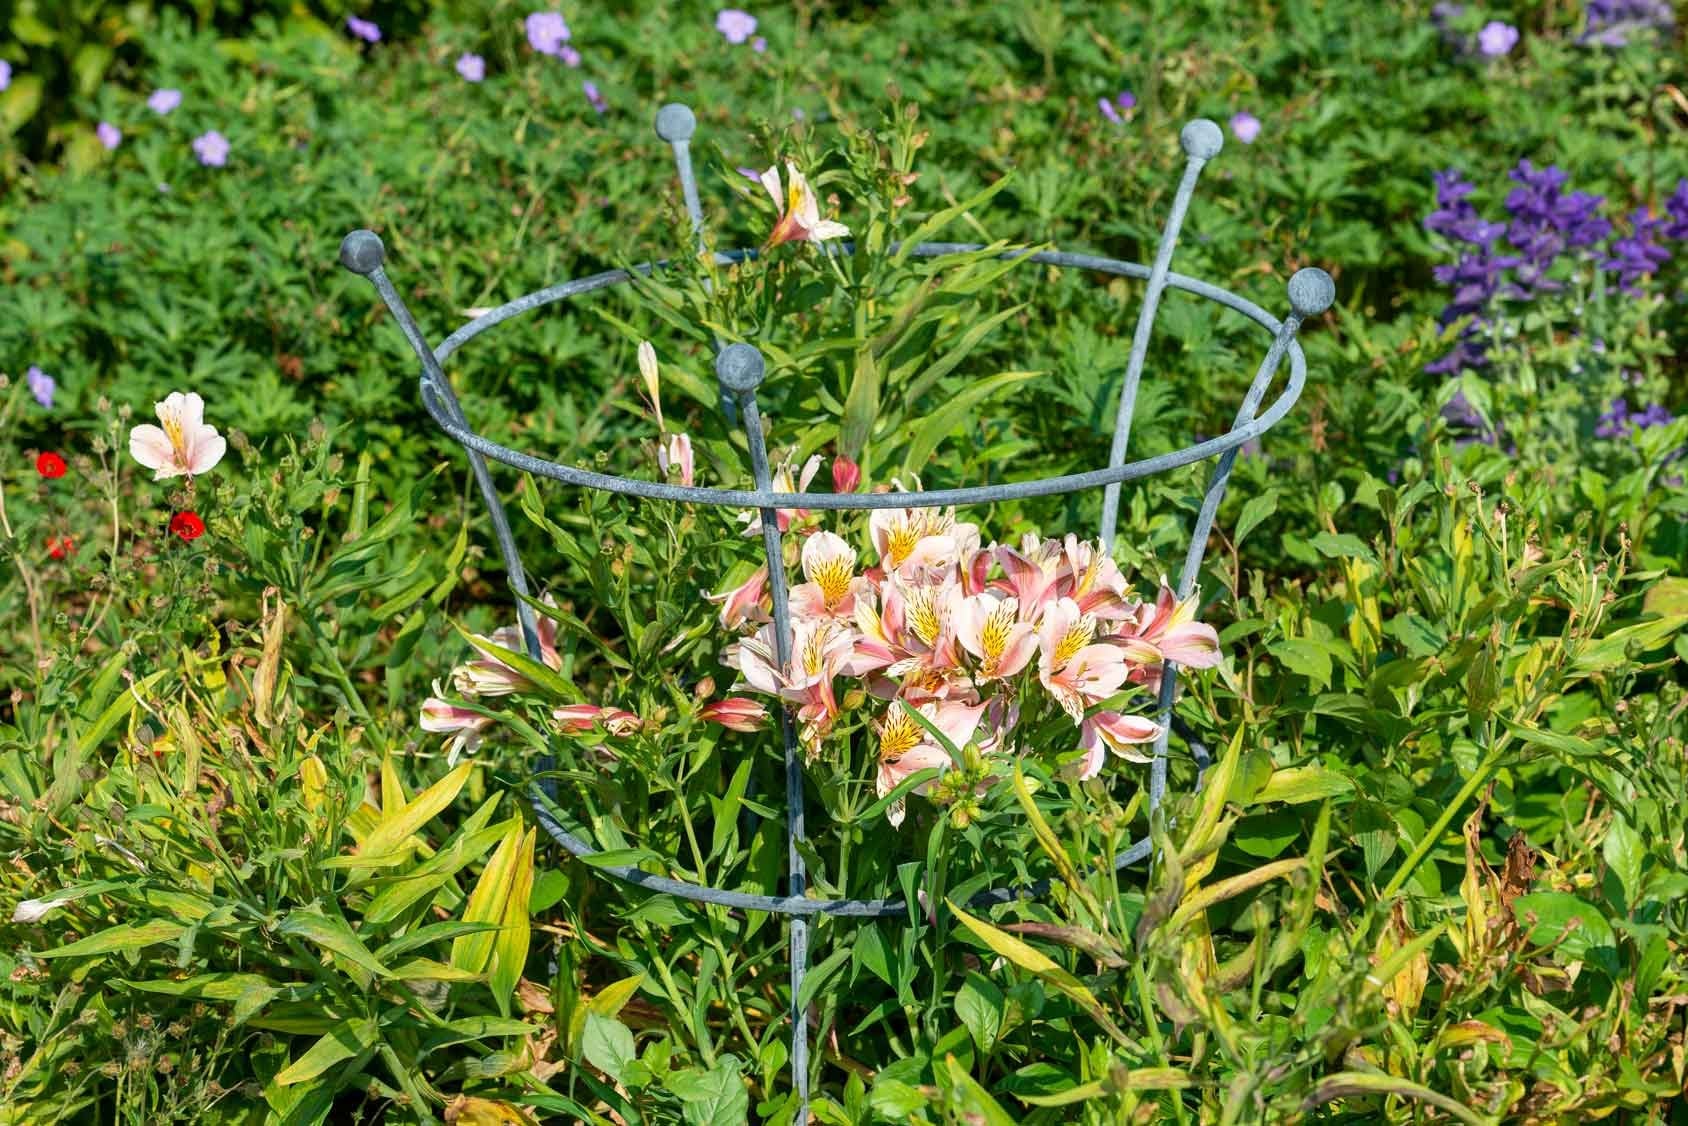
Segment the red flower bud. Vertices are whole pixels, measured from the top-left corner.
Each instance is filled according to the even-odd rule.
[[[835,493],[850,493],[855,491],[860,481],[861,473],[859,464],[841,454],[834,457],[831,470],[834,489]]]
[[[191,511],[185,511],[173,515],[168,526],[168,531],[185,541],[191,541],[203,535],[206,529],[204,522],[197,514]]]
[[[36,468],[39,475],[44,478],[51,479],[63,478],[67,471],[67,465],[63,457],[55,452],[47,451],[39,454],[36,461]]]
[[[75,552],[75,545],[72,537],[65,536],[63,537],[48,537],[46,541],[49,556],[54,559],[63,559]]]

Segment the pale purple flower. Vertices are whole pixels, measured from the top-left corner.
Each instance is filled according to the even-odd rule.
[[[154,91],[147,100],[147,106],[159,115],[167,115],[179,106],[182,100],[182,94],[179,89],[169,88],[161,88]]]
[[[715,24],[716,30],[730,43],[736,45],[745,43],[754,35],[757,27],[757,19],[746,12],[738,9],[725,9],[718,12]]]
[[[26,382],[30,392],[35,399],[43,408],[52,409],[57,382],[37,366],[31,365],[25,373]]]
[[[1123,123],[1122,112],[1130,112],[1138,102],[1134,94],[1128,90],[1122,90],[1112,99],[1104,98],[1098,99],[1098,108],[1101,114],[1112,123],[1117,125]]]
[[[753,183],[760,185],[762,173],[753,168],[742,166],[736,168],[737,172]]]
[[[1519,34],[1516,28],[1497,20],[1491,20],[1477,34],[1479,52],[1486,57],[1497,58],[1508,54],[1518,42]]]
[[[466,52],[460,56],[456,63],[456,71],[464,80],[474,83],[481,82],[485,76],[485,61],[483,57],[477,54]]]
[[[751,41],[751,46],[754,52],[759,54],[766,52],[768,45],[766,39],[761,36],[756,36]]]
[[[0,59],[0,92],[5,90],[10,86],[13,70],[12,65],[6,60]]]
[[[117,127],[106,121],[100,121],[96,128],[96,135],[102,146],[108,150],[114,150],[118,148],[122,139],[122,133]]]
[[[570,45],[564,44],[558,49],[557,56],[569,68],[578,68],[581,64],[582,59],[580,53]]]
[[[596,84],[589,80],[585,80],[582,85],[583,92],[592,108],[600,115],[606,112],[607,104]]]
[[[1098,98],[1098,108],[1100,113],[1113,124],[1118,125],[1122,123],[1122,118],[1112,102],[1107,97]]]
[[[1246,111],[1239,111],[1231,116],[1229,123],[1232,132],[1238,141],[1245,144],[1252,144],[1259,135],[1261,128],[1261,123],[1258,118]]]
[[[1670,0],[1589,0],[1585,7],[1586,27],[1578,42],[1583,44],[1619,48],[1629,45],[1633,37],[1655,39],[1672,31],[1675,22]]]
[[[553,10],[530,13],[526,18],[525,28],[528,41],[536,52],[553,56],[558,55],[563,44],[572,36],[561,12]]]
[[[193,139],[192,147],[201,164],[210,167],[224,167],[231,146],[226,137],[216,130],[211,130]]]
[[[345,24],[350,34],[371,44],[380,42],[382,38],[382,33],[380,28],[375,22],[348,15],[345,20]]]

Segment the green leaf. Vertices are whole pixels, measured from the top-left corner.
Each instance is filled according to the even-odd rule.
[[[391,974],[374,956],[344,920],[324,914],[319,908],[312,907],[294,910],[275,929],[277,935],[302,938],[332,953],[377,976],[386,977]]]
[[[1280,493],[1278,489],[1272,488],[1246,502],[1238,518],[1233,539],[1234,546],[1240,546],[1244,538],[1261,523],[1275,513]]]
[[[117,925],[63,946],[35,954],[42,958],[100,955],[121,951],[137,950],[153,944],[177,940],[186,929],[182,924],[167,920],[155,920],[146,923]]]
[[[1349,793],[1354,789],[1353,782],[1346,776],[1318,765],[1309,765],[1275,770],[1265,785],[1254,797],[1254,804],[1277,802],[1296,804],[1317,801]]]
[[[905,472],[920,473],[939,444],[951,431],[971,417],[978,404],[1001,391],[1042,374],[1037,371],[1004,371],[969,384],[952,396],[922,421],[914,424],[903,462]]]
[[[864,345],[857,350],[854,373],[846,399],[840,430],[840,449],[845,456],[859,462],[880,408],[880,377],[877,363],[870,348]]]
[[[1091,991],[1079,980],[1048,957],[1014,936],[962,910],[946,899],[951,912],[978,938],[991,950],[1015,965],[1033,974],[1076,1002],[1111,1035],[1122,1041],[1128,1041],[1104,1010]]]
[[[1624,889],[1626,904],[1632,908],[1638,901],[1642,881],[1641,876],[1646,849],[1639,834],[1621,813],[1616,813],[1607,830],[1603,844],[1602,855]]]
[[[1569,960],[1582,960],[1591,948],[1615,945],[1615,937],[1610,925],[1599,908],[1569,893],[1559,892],[1540,892],[1521,896],[1513,901],[1513,912],[1520,925],[1527,928],[1528,941],[1536,945],[1554,944],[1555,951]]]
[[[1328,689],[1331,680],[1332,668],[1331,650],[1327,644],[1311,639],[1283,639],[1268,646],[1268,652],[1288,669],[1308,678],[1318,692]]]
[[[371,1019],[345,1021],[323,1036],[295,1061],[276,1075],[273,1081],[277,1086],[287,1086],[317,1078],[334,1065],[356,1056],[374,1043],[378,1033],[377,1021]]]
[[[1006,1003],[1004,995],[996,985],[978,974],[970,972],[955,997],[956,1012],[981,1052],[986,1055],[990,1053],[1001,1030]]]
[[[636,1052],[632,1031],[617,1020],[587,1011],[582,1042],[582,1051],[587,1062],[615,1080],[620,1080],[623,1069],[635,1058]]]

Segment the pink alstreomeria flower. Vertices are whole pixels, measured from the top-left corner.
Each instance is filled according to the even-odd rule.
[[[472,710],[449,702],[443,698],[438,680],[433,685],[435,694],[424,700],[421,710],[420,725],[424,731],[432,733],[447,733],[454,736],[447,746],[447,765],[455,766],[460,754],[473,753],[481,741],[481,732],[492,722],[490,718]]]
[[[1081,722],[1086,709],[1108,698],[1124,684],[1129,671],[1124,650],[1118,646],[1094,642],[1097,624],[1094,616],[1082,614],[1074,600],[1063,598],[1047,607],[1039,631],[1039,678],[1046,690],[1076,722]]]
[[[767,619],[761,604],[767,592],[768,568],[764,564],[741,584],[718,594],[706,595],[707,600],[721,603],[719,621],[723,628],[735,629],[744,624],[757,622]]]
[[[1133,618],[1121,623],[1121,628],[1112,640],[1121,646],[1135,664],[1132,679],[1158,691],[1161,673],[1161,661],[1169,661],[1186,668],[1198,669],[1215,667],[1221,659],[1217,631],[1211,626],[1194,619],[1199,595],[1177,602],[1171,588],[1162,582],[1155,605],[1142,604]]]
[[[768,248],[792,241],[807,241],[818,243],[830,239],[849,237],[850,231],[846,226],[835,221],[820,219],[817,197],[804,176],[789,160],[786,164],[787,178],[786,190],[782,192],[778,166],[771,167],[760,175],[759,180],[782,213],[767,241]]]
[[[211,426],[204,422],[204,401],[198,393],[174,392],[154,406],[161,425],[141,424],[131,429],[130,452],[137,462],[155,472],[154,481],[185,475],[191,477],[207,472],[218,464],[226,452],[227,441]]]
[[[832,683],[852,654],[852,632],[829,619],[800,620],[793,623],[791,661],[782,670],[777,659],[774,623],[765,624],[754,636],[741,640],[722,655],[738,668],[747,686],[756,691],[777,696],[797,705],[797,717],[801,724],[800,739],[809,758],[815,758],[839,711]]]
[[[1079,780],[1091,779],[1100,772],[1107,750],[1131,762],[1147,763],[1152,761],[1152,757],[1134,749],[1137,745],[1151,743],[1160,735],[1161,726],[1144,717],[1103,710],[1085,719],[1081,725],[1081,747],[1087,752],[1078,765],[1076,775]]]
[[[847,621],[854,619],[856,594],[867,584],[855,575],[856,552],[848,543],[834,533],[823,531],[814,534],[805,541],[801,555],[802,572],[807,581],[790,590],[791,612],[799,618],[832,618]]]
[[[480,655],[475,659],[454,669],[452,673],[453,686],[464,696],[502,696],[530,688],[532,682],[502,659],[502,650],[527,654],[519,626],[505,626],[495,630],[490,637],[473,634],[472,643]],[[556,647],[557,623],[544,615],[536,615],[535,629],[542,662],[555,671],[562,668],[562,659]],[[554,601],[548,593],[543,600],[548,605],[554,605]]]
[[[677,472],[681,486],[690,487],[694,484],[694,457],[692,444],[689,436],[683,433],[678,433],[668,437],[666,443],[658,446],[658,461],[661,472],[665,475]]]
[[[929,732],[909,713],[910,703],[894,700],[883,722],[879,727],[879,763],[876,781],[877,796],[884,797],[910,776],[926,769],[946,770],[953,764],[949,753],[935,742]],[[928,701],[917,706],[920,714],[931,722],[958,750],[970,742],[986,707],[955,701]],[[887,807],[886,816],[893,826],[900,826],[905,814],[904,802],[900,800]],[[914,790],[923,794],[928,786],[923,784]]]
[[[728,697],[710,703],[699,709],[698,716],[706,721],[718,724],[731,730],[743,732],[758,731],[768,718],[769,712],[765,705],[747,697]]]
[[[552,714],[561,729],[571,733],[585,733],[600,725],[613,736],[624,737],[635,732],[641,723],[637,715],[624,709],[586,704],[571,704],[554,708]]]
[[[1032,624],[1020,621],[1018,599],[983,593],[962,598],[953,616],[956,636],[961,645],[976,661],[976,675],[983,680],[1007,679],[1017,675],[1039,650],[1038,639]]]

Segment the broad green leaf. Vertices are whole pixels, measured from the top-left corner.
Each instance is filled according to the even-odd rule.
[[[276,935],[302,938],[378,976],[387,977],[391,974],[372,954],[357,935],[343,920],[326,915],[317,907],[294,910],[276,928]]]
[[[317,1078],[334,1065],[356,1056],[375,1042],[378,1034],[378,1023],[372,1019],[345,1021],[323,1036],[295,1061],[275,1076],[274,1083],[279,1086],[287,1086]]]
[[[973,1038],[981,1053],[989,1055],[1001,1030],[1006,1002],[1002,991],[993,983],[976,973],[970,973],[956,994],[955,1007],[957,1014]]]
[[[1280,802],[1295,804],[1317,801],[1351,792],[1354,788],[1352,780],[1343,775],[1316,764],[1274,770],[1264,787],[1254,796],[1253,804]]]
[[[1244,538],[1262,522],[1275,513],[1279,497],[1279,490],[1274,488],[1250,499],[1244,505],[1237,522],[1233,538],[1234,545],[1240,546]]]
[[[618,1021],[589,1011],[585,1017],[585,1026],[582,1038],[582,1053],[587,1062],[614,1079],[619,1080],[623,1070],[635,1057],[636,1051],[632,1031]]]
[[[44,958],[69,957],[109,954],[117,951],[136,950],[158,943],[176,941],[186,928],[182,924],[167,920],[155,920],[146,923],[117,925],[57,948],[40,952],[34,956]]]

